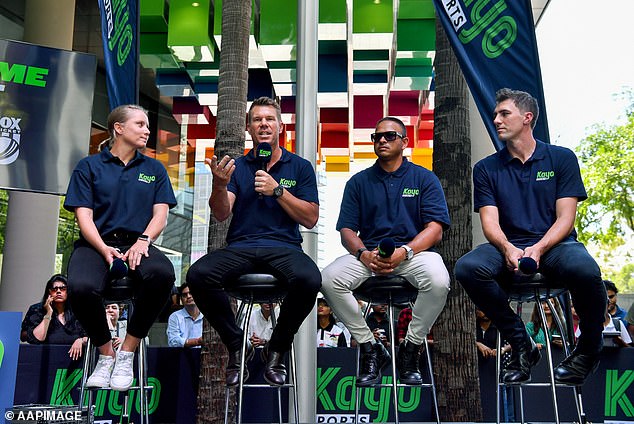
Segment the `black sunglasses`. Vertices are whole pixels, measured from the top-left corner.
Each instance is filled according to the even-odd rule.
[[[399,133],[395,131],[389,131],[385,132],[377,132],[370,134],[371,141],[375,143],[380,142],[381,138],[385,138],[386,141],[390,142],[396,140],[397,137],[404,138],[404,135]]]
[[[55,286],[57,287],[52,287],[49,289],[51,292],[55,292],[59,291],[64,292],[67,290],[67,286]]]

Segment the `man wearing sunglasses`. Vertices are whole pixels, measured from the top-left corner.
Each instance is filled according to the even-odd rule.
[[[444,306],[449,290],[449,275],[440,255],[433,250],[450,223],[445,197],[438,178],[430,171],[407,160],[403,155],[409,141],[403,121],[393,117],[385,117],[377,123],[375,132],[371,135],[377,160],[374,165],[354,175],[346,185],[336,228],[340,232],[342,243],[350,254],[339,257],[322,271],[322,291],[335,313],[344,323],[358,344],[361,351],[357,386],[368,386],[380,381],[381,370],[391,358],[382,343],[378,343],[364,320],[352,291],[372,275],[409,275],[419,291],[412,313],[412,318],[405,339],[399,347],[397,366],[400,382],[407,384],[421,384],[422,380],[418,365],[420,346]],[[386,238],[390,238],[396,247],[390,257],[381,257],[377,246]]]

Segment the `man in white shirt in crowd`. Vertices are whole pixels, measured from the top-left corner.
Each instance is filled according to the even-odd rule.
[[[273,324],[271,318],[271,305],[275,311],[275,317],[279,316],[279,309],[275,303],[271,304],[267,303],[261,303],[260,308],[252,313],[249,323],[249,327],[248,331],[250,344],[254,347],[264,346],[270,339],[273,331]]]
[[[179,287],[179,293],[183,308],[171,314],[169,318],[167,330],[168,344],[171,347],[200,347],[203,343],[202,339],[203,315],[195,303],[194,299],[191,294],[188,285],[185,283]]]

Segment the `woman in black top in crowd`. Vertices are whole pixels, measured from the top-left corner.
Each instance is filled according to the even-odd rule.
[[[74,360],[81,357],[83,344],[87,342],[85,331],[73,314],[68,301],[67,280],[62,274],[55,274],[47,282],[41,302],[31,305],[22,323],[21,332],[21,341],[27,342],[31,344],[70,344],[69,356]]]

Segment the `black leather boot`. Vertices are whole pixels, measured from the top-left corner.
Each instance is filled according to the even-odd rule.
[[[409,385],[418,385],[422,384],[422,377],[419,368],[419,358],[420,346],[404,340],[399,347],[396,363],[399,375],[399,379],[401,383]]]
[[[262,351],[262,356],[265,361],[264,379],[271,385],[280,386],[285,384],[287,373],[284,363],[284,357],[287,352],[277,352],[269,350],[268,343]]]
[[[390,355],[381,343],[374,343],[368,342],[359,345],[360,352],[359,365],[359,374],[356,381],[356,384],[361,387],[375,384],[379,382],[381,375],[381,371],[390,359]]]
[[[525,348],[512,351],[511,360],[505,369],[502,374],[502,382],[506,384],[520,384],[530,382],[531,378],[530,373],[531,368],[537,364],[541,358],[541,353],[531,338],[530,344],[528,344]]]
[[[578,353],[574,350],[573,353],[561,362],[554,370],[554,377],[556,382],[569,385],[583,385],[584,382],[588,375],[595,371],[599,364],[599,354],[594,355]]]
[[[228,363],[226,369],[226,386],[236,386],[239,382],[239,376],[241,356],[241,349],[233,352],[229,352],[228,357],[229,355]],[[246,363],[253,357],[254,351],[252,347],[248,345],[247,349],[247,353],[245,359],[244,373],[243,378],[243,382],[247,380],[249,376],[248,368]]]

